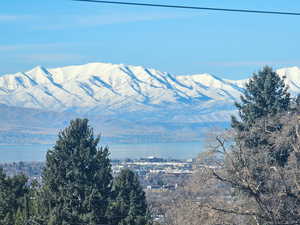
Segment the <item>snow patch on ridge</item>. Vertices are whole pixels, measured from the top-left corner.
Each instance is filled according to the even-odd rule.
[[[243,88],[247,80],[226,80],[207,73],[201,74],[179,76],[149,68],[121,64],[99,63],[89,63],[89,64],[48,69],[38,66],[27,72],[22,72],[0,76],[0,102],[9,106],[22,107],[28,107],[46,110],[67,111],[76,109],[82,112],[92,112],[97,113],[97,109],[112,109],[117,112],[128,111],[151,110],[163,108],[167,111],[172,110],[190,109],[198,108],[199,114],[205,105],[212,104],[210,107],[223,101],[228,105],[232,105],[233,101],[237,101],[243,93]],[[293,93],[300,93],[300,68],[296,67],[291,67],[278,70],[277,71],[285,80]]]

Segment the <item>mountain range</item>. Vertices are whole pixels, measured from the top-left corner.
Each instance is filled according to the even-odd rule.
[[[52,143],[58,131],[68,124],[70,119],[78,117],[85,117],[91,119],[91,124],[97,132],[101,132],[104,140],[108,142],[150,142],[173,141],[196,141],[200,139],[205,129],[216,126],[228,126],[230,116],[236,113],[233,102],[238,101],[243,92],[246,80],[227,80],[208,74],[182,75],[174,75],[145,67],[119,64],[99,63],[91,63],[86,65],[70,66],[51,69],[47,69],[41,66],[36,67],[29,71],[10,74],[0,76],[0,120],[2,125],[0,129],[0,142],[4,144],[21,143]],[[278,74],[283,77],[288,85],[292,94],[300,93],[300,67],[291,67],[277,70]]]

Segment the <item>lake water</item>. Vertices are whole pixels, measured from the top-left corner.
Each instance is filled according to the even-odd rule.
[[[196,157],[201,151],[203,145],[199,142],[187,142],[182,143],[164,143],[142,144],[108,144],[112,159],[121,159],[130,158],[135,159],[143,157],[153,156],[157,157],[179,159],[187,159]],[[45,161],[46,151],[54,145],[0,145],[0,163],[6,162],[29,161]]]

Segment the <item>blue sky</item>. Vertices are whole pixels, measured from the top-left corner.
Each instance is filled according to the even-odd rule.
[[[267,64],[276,68],[290,66],[300,66],[300,28],[300,16],[282,16],[200,11],[173,9],[150,8],[121,6],[76,2],[69,0],[53,0],[49,1],[33,0],[12,0],[1,2],[0,15],[0,74],[11,73],[28,70],[37,65],[42,65],[46,67],[55,67],[93,62],[105,62],[130,64],[151,67],[178,75],[208,72],[224,78],[235,79],[240,79],[248,77],[262,66]],[[211,7],[256,9],[263,10],[300,11],[300,0],[294,0],[285,1],[279,0],[196,0],[183,1],[173,0],[134,0],[138,2],[149,2],[163,4],[175,4]]]

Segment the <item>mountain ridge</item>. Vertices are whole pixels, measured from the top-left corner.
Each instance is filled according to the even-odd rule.
[[[57,110],[61,109],[66,110],[71,107],[94,107],[98,105],[117,105],[132,104],[148,106],[155,106],[166,103],[170,104],[175,103],[189,103],[197,101],[224,100],[229,97],[233,100],[239,97],[240,91],[235,85],[215,76],[208,74],[201,74],[189,76],[175,76],[165,72],[161,72],[157,70],[142,67],[119,64],[118,65],[103,63],[91,63],[85,65],[71,66],[49,69],[39,66],[25,72],[0,76],[0,103],[6,104],[12,106],[47,109],[50,105],[51,109]]]
[[[39,66],[28,71],[0,76],[0,113],[14,115],[14,119],[10,119],[10,124],[6,121],[2,121],[5,126],[1,129],[0,137],[13,134],[10,140],[17,141],[25,132],[37,135],[30,128],[32,123],[40,134],[51,135],[63,127],[71,119],[77,117],[88,117],[99,132],[103,132],[104,137],[115,142],[156,141],[192,141],[199,140],[206,128],[217,125],[228,126],[231,114],[237,114],[233,102],[238,101],[243,92],[244,85],[247,80],[233,80],[223,79],[207,73],[190,75],[175,75],[150,68],[120,64],[102,63],[90,63],[82,65],[61,67],[49,69]],[[289,86],[292,94],[300,93],[300,67],[290,67],[276,70],[281,77],[286,77],[285,81]],[[23,115],[22,110],[29,115]],[[45,142],[47,137],[41,139]],[[38,141],[39,137],[33,139]]]

